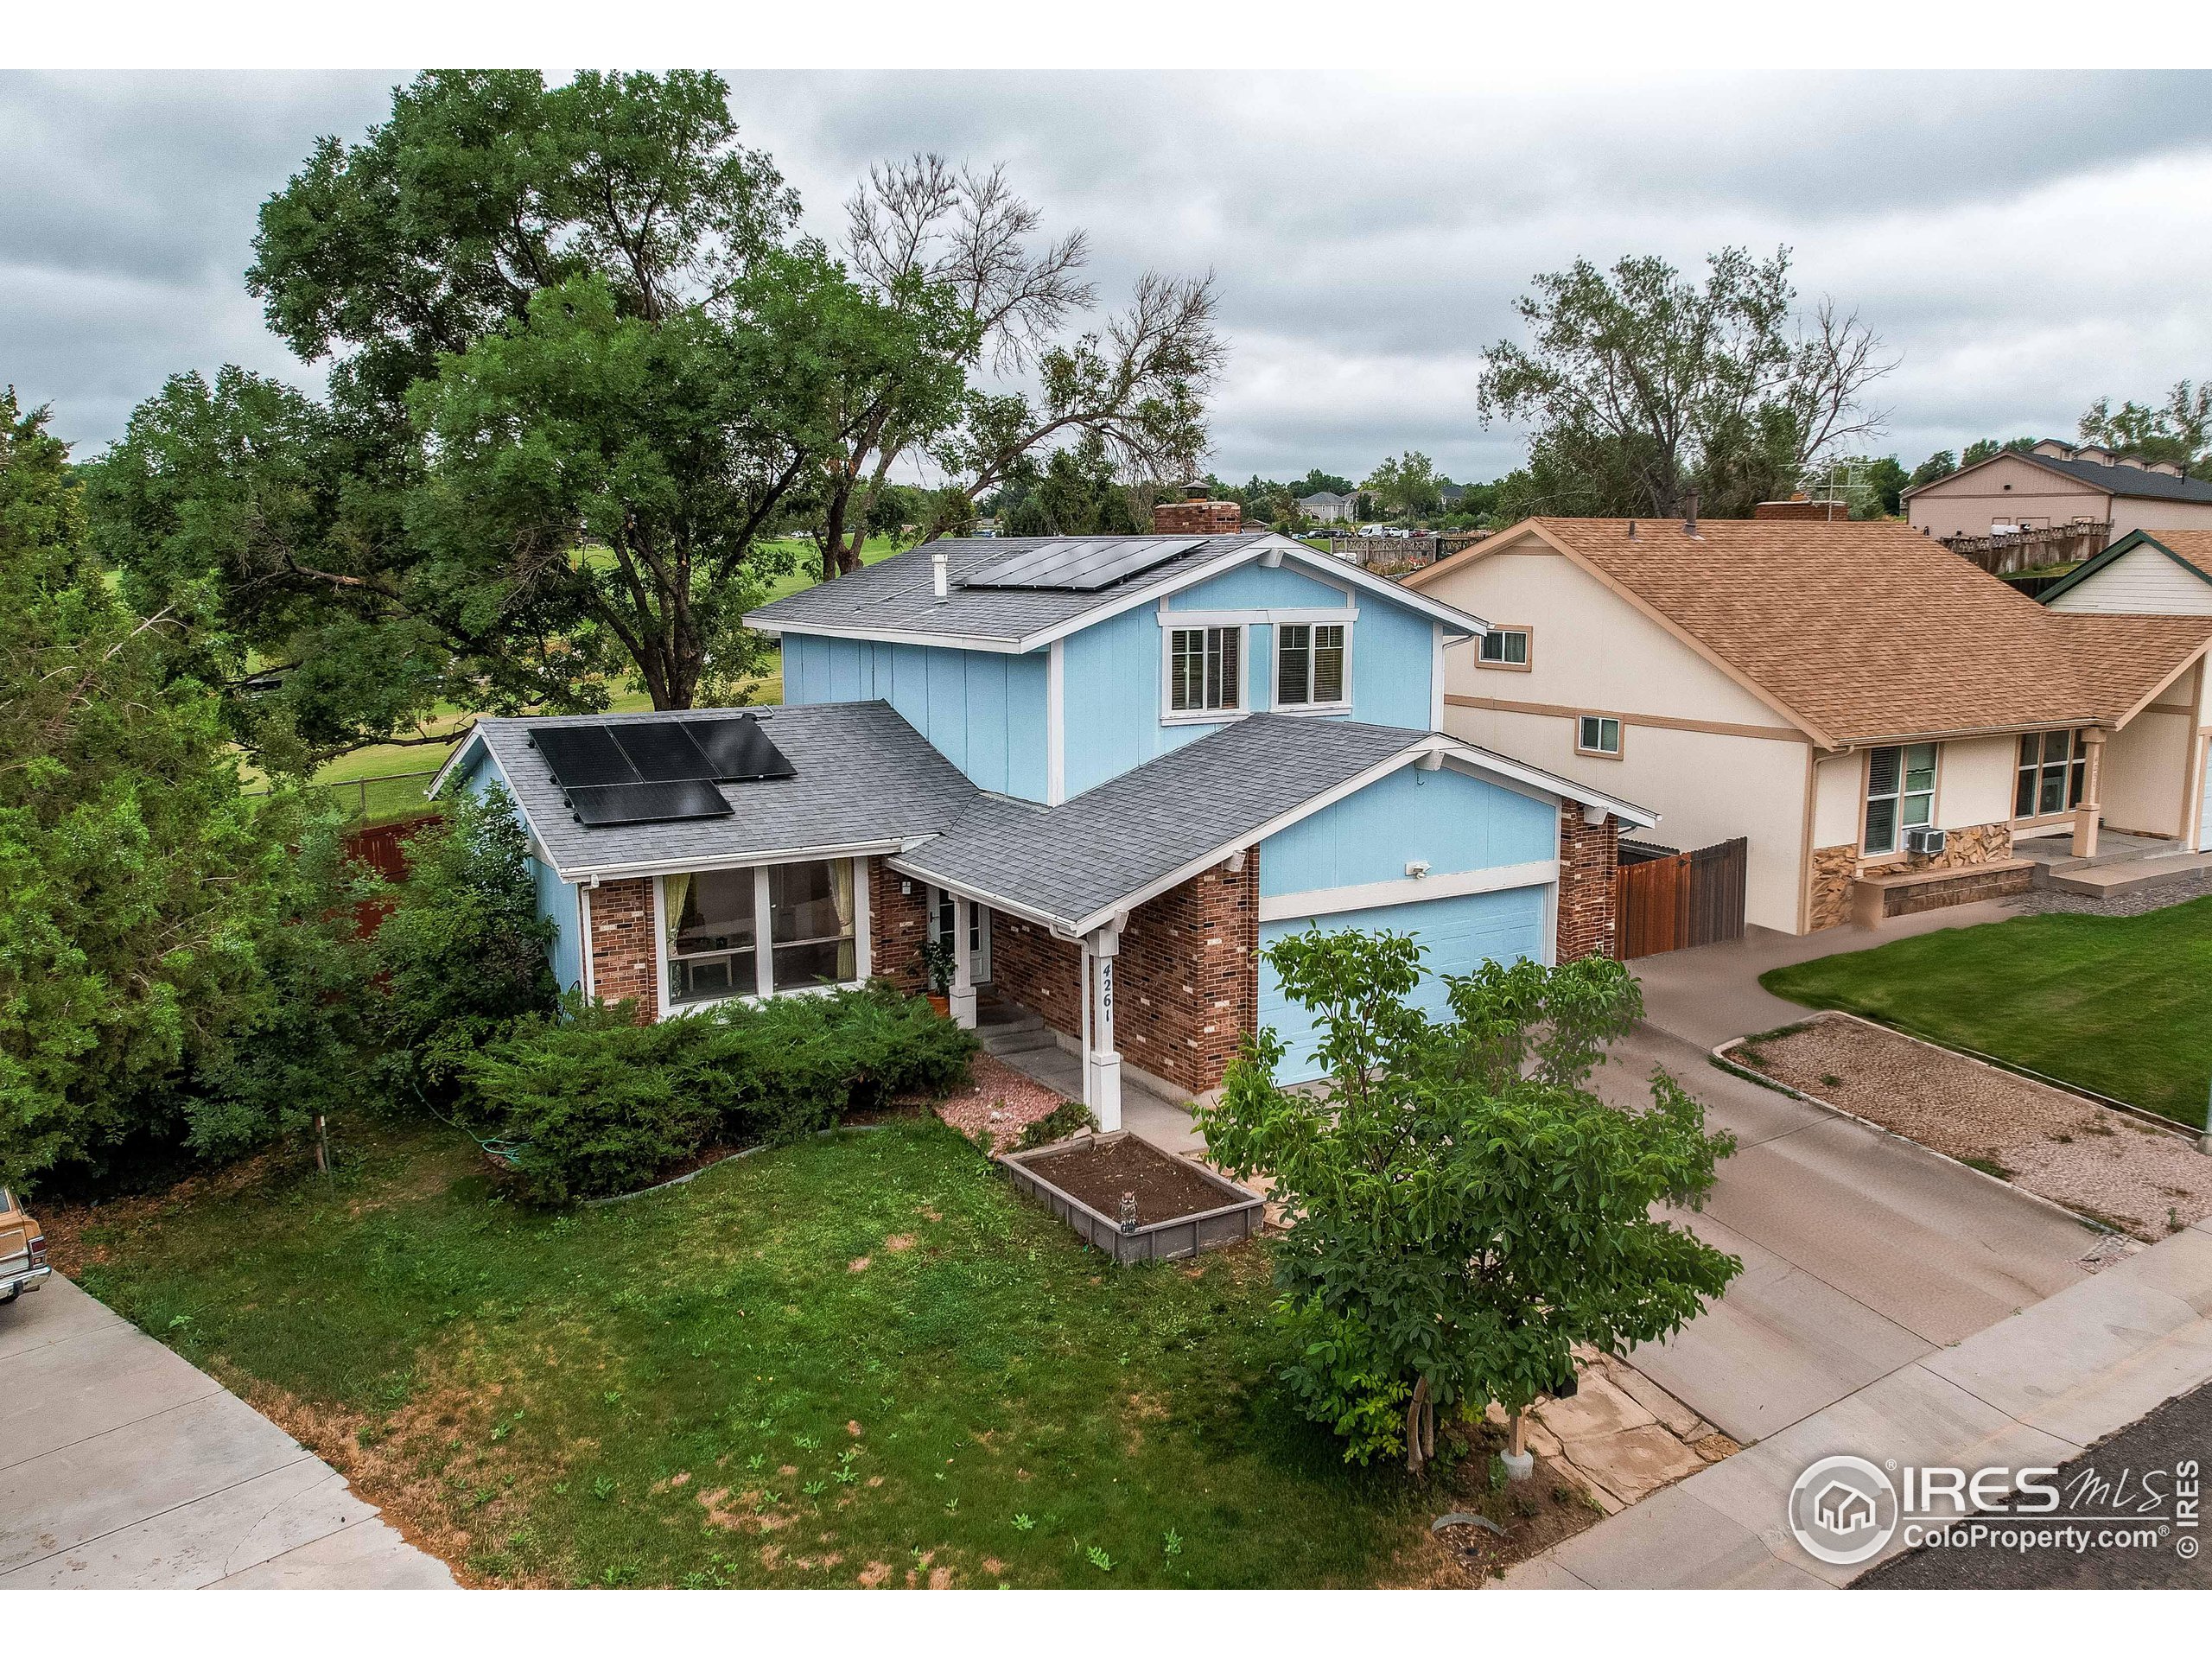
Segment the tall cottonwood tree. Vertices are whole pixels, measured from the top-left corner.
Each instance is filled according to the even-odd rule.
[[[1565,270],[1539,276],[1516,307],[1529,332],[1525,343],[1503,340],[1490,348],[1478,392],[1483,416],[1528,421],[1533,427],[1529,467],[1508,480],[1502,496],[1510,511],[1602,516],[1674,513],[1694,488],[1713,517],[1746,517],[1758,500],[1789,492],[1810,465],[1879,429],[1880,416],[1862,406],[1866,390],[1892,366],[1870,329],[1827,301],[1799,315],[1788,249],[1762,261],[1732,247],[1710,257],[1701,284],[1656,256],[1623,257],[1608,273],[1581,259]]]
[[[99,475],[93,497],[100,540],[143,604],[189,616],[232,688],[232,724],[268,764],[303,767],[338,749],[408,732],[442,699],[480,709],[578,711],[605,706],[611,680],[634,677],[661,707],[681,707],[744,676],[750,646],[736,620],[789,557],[762,550],[763,534],[889,406],[928,426],[950,420],[974,348],[972,324],[945,288],[918,276],[864,286],[797,228],[798,202],[766,155],[739,144],[724,83],[710,73],[584,74],[553,88],[533,72],[428,73],[395,92],[391,117],[357,143],[324,138],[294,179],[264,206],[250,281],[274,330],[304,359],[329,364],[330,397],[321,404],[242,372],[179,379],[143,408]]]
[[[1043,241],[1039,211],[1014,191],[1003,168],[956,168],[940,156],[926,153],[876,166],[847,204],[846,252],[854,270],[879,295],[947,288],[975,332],[971,380],[948,420],[934,406],[886,408],[857,431],[829,470],[818,531],[824,579],[856,568],[870,513],[901,459],[928,460],[946,475],[921,534],[929,540],[957,524],[977,500],[1046,465],[1051,451],[1073,443],[1105,456],[1126,480],[1179,479],[1191,474],[1207,446],[1205,404],[1226,355],[1216,327],[1213,279],[1142,275],[1126,308],[1071,336],[1069,327],[1096,308],[1097,287],[1083,275],[1090,251],[1083,230]],[[1022,374],[1034,378],[1034,392],[1005,384]]]

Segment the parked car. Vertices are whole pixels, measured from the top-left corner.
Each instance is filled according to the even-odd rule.
[[[23,1290],[38,1288],[52,1271],[46,1262],[46,1242],[41,1227],[9,1190],[0,1187],[0,1306],[13,1301]]]

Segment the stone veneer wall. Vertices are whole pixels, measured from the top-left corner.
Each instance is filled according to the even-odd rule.
[[[1570,803],[1561,806],[1556,949],[1557,960],[1562,963],[1592,955],[1614,956],[1618,948],[1615,876],[1618,866],[1618,824],[1610,817],[1604,824],[1593,827],[1585,823],[1580,809]]]
[[[1808,931],[1815,931],[1843,925],[1851,919],[1851,892],[1858,868],[1858,849],[1855,843],[1813,849],[1811,858]]]
[[[1241,872],[1217,865],[1135,910],[1123,931],[1116,970],[1116,1046],[1127,1062],[1196,1095],[1217,1088],[1244,1033],[1257,1026],[1260,852],[1255,848],[1246,855]]]
[[[927,975],[918,952],[928,934],[929,918],[926,887],[923,882],[901,876],[878,857],[868,860],[873,976],[887,979],[907,994],[918,995],[928,991]]]
[[[1883,917],[1886,919],[1996,898],[2015,896],[2031,890],[2034,872],[2032,868],[1983,870],[1969,866],[1945,880],[1889,889],[1884,895]]]
[[[637,1024],[651,1024],[658,1018],[658,943],[654,937],[652,880],[650,877],[607,882],[587,892],[591,919],[590,951],[594,993],[598,1001],[612,1003],[628,999],[635,1001]]]

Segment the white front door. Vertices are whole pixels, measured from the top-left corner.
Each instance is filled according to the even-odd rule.
[[[971,901],[969,948],[971,954],[971,982],[980,985],[991,982],[989,911],[987,906]],[[955,925],[955,902],[953,895],[944,890],[932,888],[933,900],[931,933],[933,939],[950,937]]]

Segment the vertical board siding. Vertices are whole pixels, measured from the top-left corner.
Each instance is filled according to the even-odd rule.
[[[562,880],[550,867],[533,857],[531,866],[538,916],[553,921],[556,931],[550,950],[550,960],[557,983],[564,991],[582,985],[582,954],[581,924],[577,888]]]
[[[1433,876],[1551,860],[1558,855],[1557,809],[1552,804],[1447,768],[1427,773],[1409,766],[1278,833],[1263,843],[1262,893],[1268,897],[1405,879],[1408,861],[1426,860]]]
[[[888,702],[979,787],[1033,801],[1046,798],[1047,654],[1041,651],[1024,656],[791,634],[784,639],[785,702],[793,704],[880,699]]]

